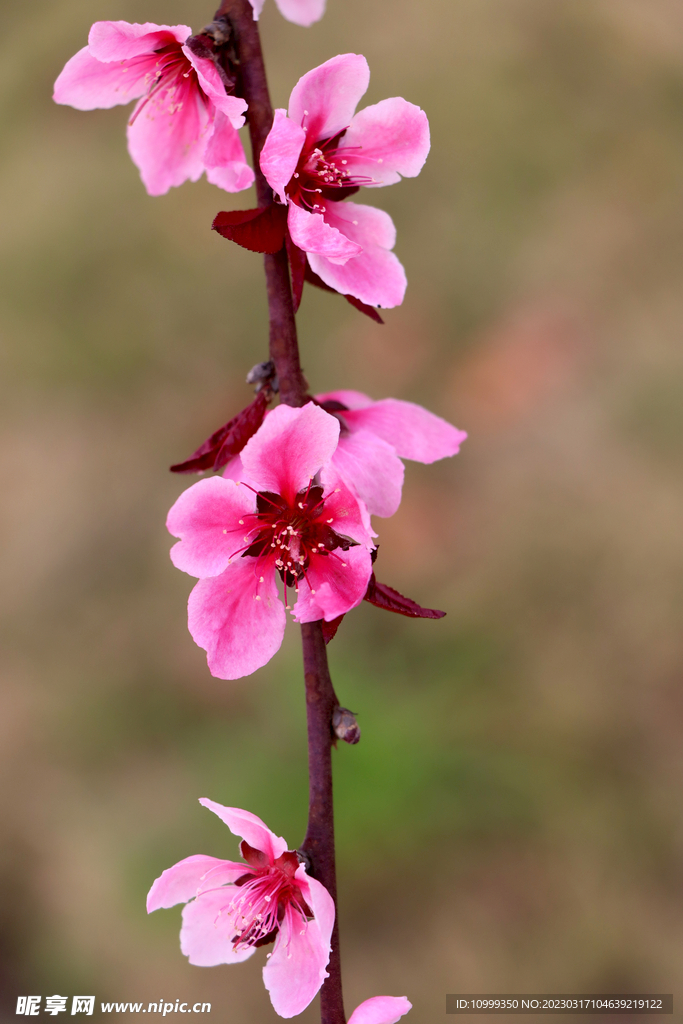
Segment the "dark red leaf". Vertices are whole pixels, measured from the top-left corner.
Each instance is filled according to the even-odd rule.
[[[364,600],[380,608],[410,617],[436,619],[444,617],[446,613],[438,610],[424,608],[410,599],[405,597],[391,587],[377,582],[373,572]]]
[[[252,435],[257,431],[264,419],[269,399],[266,391],[260,391],[253,402],[217,431],[195,451],[191,457],[183,462],[170,467],[172,472],[181,473],[199,472],[209,469],[217,470],[226,465],[228,461],[242,450]]]
[[[272,204],[266,207],[249,210],[228,211],[220,212],[213,221],[212,228],[224,237],[251,251],[262,253],[276,253],[283,247],[286,229],[286,207],[278,204]]]
[[[327,645],[334,637],[345,615],[343,614],[328,622],[323,620],[322,625],[323,639]]]
[[[368,316],[376,322],[380,324],[385,323],[375,308],[364,303],[352,296],[348,295],[342,296],[353,306],[361,312]],[[306,261],[304,279],[311,284],[323,290],[330,292],[336,292],[336,289],[329,286],[317,275],[312,270]]]
[[[306,253],[294,244],[291,239],[288,231],[286,237],[286,243],[288,256],[290,264],[294,311],[297,312],[300,305],[304,284],[305,272],[307,265],[307,260]]]

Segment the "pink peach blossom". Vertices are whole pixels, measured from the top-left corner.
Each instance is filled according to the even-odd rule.
[[[417,404],[390,398],[375,402],[366,394],[350,390],[341,390],[316,396],[316,400],[326,410],[338,418],[342,427],[338,445],[332,457],[332,464],[341,477],[353,490],[371,514],[386,517],[393,515],[400,504],[404,473],[403,458],[428,464],[457,453],[467,434]]]
[[[275,1011],[286,1019],[302,1012],[315,996],[326,977],[335,915],[334,901],[320,882],[308,876],[296,853],[288,850],[285,840],[271,832],[259,817],[249,812],[201,798],[200,803],[217,815],[242,842],[239,849],[246,863],[227,861],[204,855],[189,856],[163,872],[154,882],[147,897],[147,913],[183,902],[180,948],[193,965],[204,966],[242,962],[251,956],[257,946],[275,943],[262,974]]]
[[[139,99],[128,124],[128,148],[149,195],[160,195],[188,180],[196,181],[205,171],[209,181],[230,193],[247,188],[254,181],[237,131],[244,123],[245,100],[227,94],[218,70],[211,60],[196,56],[185,43],[192,34],[190,27],[103,21],[92,24],[87,45],[68,61],[55,83],[54,101],[83,110],[108,108]]]
[[[370,580],[372,540],[367,511],[330,462],[339,441],[340,421],[312,402],[299,409],[282,404],[272,411],[228,468],[228,476],[203,479],[182,493],[170,511],[167,522],[168,531],[180,539],[170,553],[175,566],[200,579],[189,598],[189,629],[196,642],[207,651],[209,668],[217,678],[233,679],[248,675],[266,663],[278,651],[284,635],[288,589],[297,595],[292,615],[298,623],[334,619],[362,602]],[[284,582],[285,604],[279,599],[277,577]]]
[[[348,1024],[394,1024],[412,1009],[412,1005],[405,997],[375,996],[365,1001],[356,1008],[349,1019]]]
[[[286,19],[303,27],[307,27],[320,19],[324,13],[325,7],[325,0],[276,0],[277,7]],[[257,20],[263,8],[265,0],[250,0],[254,13],[254,19]]]
[[[402,176],[417,176],[429,152],[429,129],[426,114],[418,107],[397,96],[354,112],[368,86],[370,73],[365,57],[354,54],[339,55],[304,75],[291,92],[288,111],[278,108],[260,157],[260,165],[279,202],[287,206],[287,226],[293,245],[306,253],[311,272],[326,285],[369,306],[394,307],[402,302],[406,285],[404,269],[392,251],[397,236],[390,216],[381,209],[342,201],[361,187],[379,187],[398,182]],[[295,274],[295,293],[301,289]]]

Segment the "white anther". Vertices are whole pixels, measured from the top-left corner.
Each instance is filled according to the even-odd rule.
[[[223,534],[227,534],[227,529],[223,529]]]
[[[262,583],[264,582],[264,577],[262,576],[259,578],[259,582]]]
[[[330,524],[333,522],[333,518],[331,518],[327,520],[327,523]]]
[[[299,502],[298,505],[299,508],[303,509],[304,507],[303,503],[301,502]],[[288,528],[291,530],[291,527]]]
[[[347,164],[347,160],[346,159],[342,159],[341,161],[342,165],[346,165]]]
[[[300,178],[299,177],[299,173],[297,172],[295,172],[293,176],[296,179]]]
[[[336,488],[338,489],[335,489],[334,493],[340,493],[341,489],[340,488]]]
[[[244,525],[244,520],[242,519],[240,519],[239,522],[240,525]]]
[[[352,222],[354,225],[358,225],[358,222],[359,221],[355,220]]]
[[[259,595],[256,595],[255,598],[256,601],[260,601],[261,599]]]
[[[383,163],[383,158],[378,158],[378,163]]]
[[[341,563],[342,565],[342,567],[347,567],[347,564],[345,563]]]

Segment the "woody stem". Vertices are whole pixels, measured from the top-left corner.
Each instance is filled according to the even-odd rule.
[[[301,849],[310,859],[310,873],[328,890],[337,907],[332,784],[332,715],[338,703],[330,676],[321,621],[302,624],[302,633],[309,753],[309,815],[307,833]],[[215,18],[227,18],[232,29],[240,70],[242,93],[248,104],[248,121],[252,147],[258,207],[273,203],[273,194],[260,169],[259,156],[272,124],[273,117],[258,29],[249,0],[223,0]],[[269,352],[277,373],[282,402],[298,407],[306,403],[308,386],[301,369],[287,254],[284,245],[279,253],[264,256],[270,325]],[[342,992],[337,917],[336,913],[328,975],[321,989],[321,1024],[346,1024]]]

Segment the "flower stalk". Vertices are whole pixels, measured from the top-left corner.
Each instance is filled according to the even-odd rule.
[[[332,718],[338,703],[331,680],[321,622],[302,624],[302,636],[307,715],[309,762],[309,812],[307,832],[301,850],[310,864],[310,874],[326,888],[337,907],[331,753],[333,741]],[[233,32],[233,42],[240,69],[242,94],[248,105],[248,122],[253,158],[258,207],[272,205],[273,193],[260,169],[259,156],[274,121],[258,28],[250,0],[223,0],[216,14],[216,20],[226,18]],[[269,315],[269,353],[277,373],[281,402],[298,408],[306,402],[308,387],[301,368],[292,291],[286,250],[284,246],[278,253],[264,255]],[[321,1024],[346,1024],[343,1002],[337,913],[336,912],[327,977],[320,991]]]

